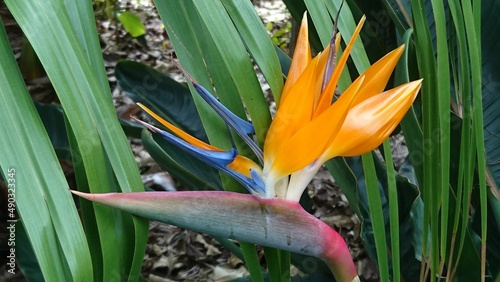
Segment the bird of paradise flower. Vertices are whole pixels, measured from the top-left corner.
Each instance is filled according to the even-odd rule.
[[[188,76],[196,91],[249,146],[257,157],[259,163],[239,154],[235,148],[226,151],[196,139],[157,115],[142,104],[137,104],[156,120],[169,129],[171,133],[139,120],[136,120],[151,131],[159,134],[176,146],[235,178],[249,191],[251,195],[217,191],[90,194],[75,192],[82,197],[126,210],[145,217],[162,221],[202,232],[319,257],[327,263],[338,281],[356,281],[358,277],[347,246],[338,233],[302,209],[298,202],[307,185],[323,164],[332,157],[361,155],[374,149],[384,141],[399,123],[413,102],[420,88],[421,80],[410,82],[389,90],[383,91],[404,49],[400,46],[379,60],[362,74],[332,103],[339,78],[346,64],[349,54],[365,20],[363,16],[339,60],[335,60],[339,50],[340,34],[336,34],[324,51],[312,58],[308,40],[307,19],[304,15],[289,73],[286,80],[276,114],[267,133],[263,150],[249,136],[254,133],[252,124],[233,114],[204,88]]]

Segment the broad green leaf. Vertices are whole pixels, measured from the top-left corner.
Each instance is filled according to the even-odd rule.
[[[65,127],[63,113],[61,107],[56,105],[50,104],[43,104],[35,102],[35,106],[42,121],[46,131],[49,137],[59,159],[67,161],[71,161],[71,152],[69,146],[66,129]]]
[[[484,123],[482,83],[482,67],[481,44],[481,35],[480,30],[481,26],[481,4],[478,0],[474,4],[474,11],[472,11],[472,4],[466,1],[462,3],[465,31],[467,35],[467,46],[469,50],[469,54],[471,75],[472,110],[473,132],[473,139],[476,143],[473,148],[476,152],[479,195],[479,207],[481,218],[481,230],[480,234],[481,242],[481,264],[479,277],[485,277],[486,273],[486,264],[487,222],[487,196],[488,192],[487,179],[486,154],[484,132]]]
[[[399,249],[400,239],[399,234],[400,230],[399,223],[398,195],[397,190],[395,175],[395,171],[392,169],[386,169],[387,176],[387,180],[389,208],[390,229],[390,233],[392,265],[392,276],[395,281],[401,281],[400,264],[400,254]],[[383,144],[384,159],[386,164],[386,168],[393,168],[394,166],[393,158],[392,153],[392,149],[388,139]]]
[[[121,61],[116,65],[115,74],[118,82],[124,93],[137,103],[139,102],[145,105],[156,113],[187,133],[203,141],[207,141],[206,133],[201,123],[200,117],[194,104],[193,99],[188,88],[182,85],[171,78],[143,64],[130,61]]]
[[[429,23],[426,16],[424,6],[424,1],[413,1],[412,5],[415,41],[419,70],[425,81],[422,85],[421,95],[422,99],[422,118],[423,140],[432,140],[438,138],[434,132],[439,132],[439,110],[437,100],[437,95],[434,95],[437,91],[436,59],[434,55],[434,50],[429,28]],[[434,187],[440,187],[439,176],[440,169],[439,166],[441,151],[440,153],[439,139],[438,142],[428,142],[423,145],[423,152],[433,152],[433,154],[423,153],[423,178],[424,182],[420,184],[423,199],[425,204],[424,209],[424,235],[429,231],[433,232],[431,238],[431,250],[429,251],[432,256],[430,259],[433,276],[439,270],[440,258],[439,244],[438,216],[440,191]],[[427,249],[423,248],[423,256],[428,257]],[[423,236],[425,247],[427,244],[427,237]]]
[[[500,4],[496,1],[483,1],[482,6],[481,40],[482,42],[482,85],[485,137],[486,161],[493,180],[500,193],[500,164],[498,161],[500,158],[500,150],[498,150],[500,143],[500,100],[498,96],[500,92],[500,57],[496,51],[500,49],[500,42],[493,35],[500,27],[500,20],[494,16],[500,14]]]
[[[423,163],[421,151],[423,138],[421,124],[421,113],[420,115],[421,107],[421,101],[418,96],[416,100],[403,119],[400,125],[403,131],[405,138],[405,143],[409,150],[410,157],[413,161],[410,165],[415,174],[415,178],[419,181],[413,181],[414,184],[423,183]],[[414,45],[410,42],[414,30],[410,29],[406,31],[401,40],[406,46],[405,50],[395,70],[395,74],[394,85],[400,85],[410,81],[410,68],[412,67],[412,63],[411,59],[415,57],[415,50]]]
[[[64,281],[69,279],[75,281],[92,281],[92,267],[88,244],[65,178],[46,132],[26,88],[14,58],[2,23],[0,21],[0,54],[4,54],[0,63],[0,117],[4,121],[0,126],[0,131],[4,133],[0,137],[0,142],[4,148],[0,157],[0,165],[5,182],[15,185],[7,187],[15,190],[17,210],[22,220],[16,224],[23,224],[29,238],[45,279],[53,281]]]

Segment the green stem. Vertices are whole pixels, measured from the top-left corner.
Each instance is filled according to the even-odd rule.
[[[291,281],[290,264],[291,261],[290,252],[282,250],[280,250],[280,260],[282,272],[281,281],[283,282],[287,282]]]
[[[386,163],[387,174],[389,207],[390,221],[391,248],[393,272],[393,281],[400,281],[400,269],[399,230],[398,199],[398,195],[397,191],[395,174],[392,156],[392,152],[388,139],[383,144],[384,152],[384,156]]]
[[[244,257],[241,249],[232,241],[226,238],[221,237],[217,236],[213,236],[213,238],[219,242],[222,246],[233,254],[237,257],[244,262],[245,262],[245,258]]]
[[[264,253],[266,258],[267,266],[270,277],[270,281],[273,282],[280,282],[281,280],[281,272],[280,257],[279,250],[274,248],[266,247],[264,247]]]
[[[380,272],[381,281],[389,281],[389,270],[387,254],[387,247],[385,229],[385,222],[383,214],[382,204],[380,192],[372,152],[362,155],[363,170],[365,175],[366,187],[367,192],[370,216],[372,220],[372,224],[373,232],[377,254],[378,265]]]
[[[264,282],[264,281],[259,261],[256,250],[255,249],[255,245],[253,244],[248,243],[244,242],[240,242],[240,247],[242,252],[245,259],[246,265],[250,273],[251,278],[253,282]]]

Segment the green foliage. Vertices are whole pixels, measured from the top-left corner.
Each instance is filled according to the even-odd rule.
[[[3,144],[10,147],[10,154],[4,155],[0,161],[3,171],[13,166],[19,171],[17,195],[18,210],[44,277],[48,281],[98,281],[114,279],[127,280],[136,280],[141,267],[148,227],[146,221],[118,211],[82,202],[82,209],[84,229],[50,141],[17,70],[5,36],[0,39],[4,47],[1,51],[4,59],[0,65],[6,72],[2,81],[10,82],[2,90],[2,112],[9,121],[3,131],[13,133],[4,136]],[[67,2],[55,1],[38,2],[29,1],[7,1],[6,4],[35,50],[57,93],[65,115],[65,122],[79,189],[100,192],[143,190],[141,179],[127,140],[116,117],[103,64],[91,3],[86,1]]]
[[[425,261],[431,265],[430,277],[437,273],[448,276],[448,279],[478,280],[478,277],[498,277],[498,268],[491,250],[495,245],[495,239],[487,237],[486,230],[490,229],[492,218],[498,221],[498,214],[488,214],[486,207],[492,207],[500,178],[496,174],[498,163],[496,159],[498,143],[498,114],[492,112],[499,99],[492,99],[499,88],[493,77],[498,70],[498,55],[484,56],[498,45],[498,41],[489,36],[493,26],[498,26],[499,20],[484,16],[498,10],[498,4],[493,1],[477,1],[473,3],[452,1],[442,3],[438,1],[398,1],[384,0],[377,4],[347,1],[356,18],[361,16],[356,10],[372,16],[372,26],[379,26],[378,34],[391,34],[391,28],[397,29],[393,41],[405,42],[408,47],[395,74],[395,85],[420,77],[424,77],[422,94],[401,124],[410,155],[410,160],[404,168],[412,173],[406,176],[413,180],[421,194],[411,206],[412,212],[410,233],[400,233],[400,242],[408,242],[413,238],[412,248],[416,253],[412,256],[422,260],[422,256],[430,259]],[[364,178],[352,177],[350,171],[359,171],[360,163],[346,160],[332,160],[329,166],[335,178],[341,185],[351,204],[369,202],[358,193]],[[302,1],[285,1],[297,21],[306,7],[321,38],[327,38],[327,33],[322,37],[321,30],[325,29],[324,20],[329,16],[321,4],[306,0]],[[414,260],[405,260],[402,252],[401,267],[412,265],[413,270],[421,264]],[[365,214],[354,205],[356,212],[365,222],[373,220],[372,215]],[[484,165],[488,167],[491,188],[486,187]],[[364,243],[369,251],[374,245],[370,235]],[[363,38],[364,44],[378,39],[365,34]],[[474,215],[475,230],[468,224],[470,215]],[[380,259],[387,255],[377,246]],[[407,272],[402,269],[401,273],[405,279],[411,281],[410,277],[404,277]],[[381,11],[372,9],[381,5],[386,9]],[[370,252],[371,258],[377,261],[376,253]],[[354,64],[359,71],[363,69],[362,65]],[[366,52],[373,53],[373,48],[365,48]],[[482,273],[481,265],[486,266],[486,273]],[[409,193],[398,190],[398,196]],[[493,189],[494,193],[486,194],[487,189]],[[388,214],[391,207],[383,207]],[[443,264],[449,271],[443,273]],[[414,26],[413,37],[411,32],[410,26]],[[400,198],[399,207],[404,206]],[[457,114],[450,116],[450,110]],[[388,16],[392,21],[384,21]],[[481,59],[481,54],[489,60]],[[368,234],[365,229],[361,234]],[[377,57],[367,54],[371,58]],[[343,166],[344,162],[350,166]],[[386,32],[379,30],[385,28]]]
[[[184,86],[167,76],[155,70],[140,63],[129,61],[121,61],[116,65],[115,74],[118,82],[124,93],[137,103],[142,103],[159,115],[168,120],[177,127],[185,131],[195,137],[206,142],[207,138],[204,128],[202,127],[200,117],[196,109],[188,88]]]
[[[44,277],[49,277],[55,280],[70,278],[76,281],[92,281],[92,264],[87,242],[83,229],[68,189],[68,185],[66,181],[46,132],[26,89],[8,42],[6,34],[2,24],[0,28],[0,53],[4,55],[0,66],[1,96],[0,111],[1,118],[5,121],[1,128],[2,132],[1,143],[6,151],[0,157],[3,179],[14,179],[9,188],[14,189],[16,197],[16,206],[20,219],[16,225],[23,225],[30,240]],[[81,267],[76,261],[82,262]]]
[[[141,36],[145,34],[146,30],[140,18],[135,14],[129,11],[124,11],[117,16],[118,19],[121,23],[126,31],[133,37],[137,37]]]
[[[290,35],[292,27],[292,24],[289,22],[285,23],[282,27],[275,28],[272,22],[268,22],[266,25],[266,29],[271,35],[271,39],[274,45],[280,48],[281,49],[288,49],[289,47],[290,39]]]

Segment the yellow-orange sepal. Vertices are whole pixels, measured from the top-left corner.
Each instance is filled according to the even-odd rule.
[[[321,157],[322,162],[337,156],[354,156],[366,153],[374,149],[378,146],[391,134],[402,119],[412,104],[417,95],[421,85],[422,79],[416,81],[410,82],[371,97],[351,108],[341,128],[336,137],[327,150]]]
[[[305,12],[302,20],[295,47],[294,53],[292,57],[292,61],[282,93],[281,98],[281,102],[286,97],[292,87],[311,61],[311,51],[309,43],[308,33],[307,12]]]

